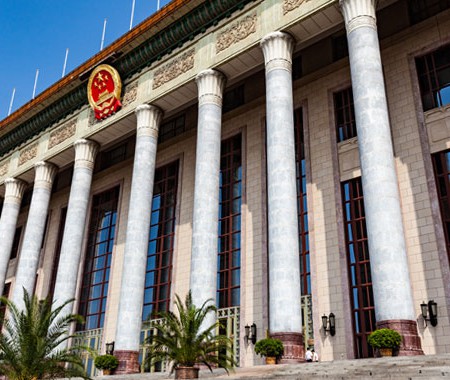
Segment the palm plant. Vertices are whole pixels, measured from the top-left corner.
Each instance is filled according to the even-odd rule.
[[[46,300],[38,300],[36,296],[31,296],[24,290],[24,309],[20,310],[16,305],[5,297],[1,297],[0,301],[6,305],[8,310],[6,318],[3,323],[3,330],[0,336],[0,374],[4,375],[11,380],[26,380],[51,379],[69,377],[81,377],[85,379],[89,379],[84,370],[80,356],[80,348],[75,347],[63,349],[58,348],[62,343],[73,337],[68,334],[72,322],[82,322],[82,317],[72,314],[60,316],[62,309],[68,304],[72,302],[72,300],[66,302],[52,311],[52,304]]]
[[[210,326],[204,327],[205,318],[209,313],[218,311],[209,299],[200,307],[196,307],[193,303],[190,290],[183,304],[180,298],[177,294],[175,303],[178,315],[170,311],[158,313],[158,317],[162,318],[161,323],[155,326],[156,333],[148,338],[146,342],[149,346],[148,355],[146,359],[148,367],[156,362],[168,360],[172,365],[172,371],[184,367],[193,367],[197,364],[202,364],[206,366],[212,371],[212,367],[222,367],[228,372],[234,366],[230,339],[223,335],[216,335],[216,330],[221,324],[217,321]]]

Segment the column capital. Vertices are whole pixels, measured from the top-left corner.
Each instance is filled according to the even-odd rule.
[[[339,0],[339,5],[345,21],[347,32],[348,35],[354,30],[360,27],[368,27],[372,28],[376,30],[376,10],[377,0]]]
[[[159,108],[155,106],[146,104],[142,104],[136,108],[135,112],[137,119],[137,137],[142,136],[151,136],[158,139],[159,126],[162,120],[163,115],[163,111]]]
[[[12,204],[20,204],[27,184],[26,182],[19,179],[13,178],[7,178],[4,183],[5,185],[5,193],[4,202]]]
[[[57,166],[51,163],[43,161],[40,161],[35,164],[35,181],[34,188],[41,188],[51,190],[54,178],[57,172]]]
[[[196,77],[196,81],[198,88],[199,106],[203,104],[210,103],[215,104],[221,107],[222,105],[223,92],[225,87],[226,77],[220,72],[216,70],[211,69],[207,69],[199,73]]]
[[[292,53],[294,48],[295,42],[292,36],[284,32],[276,31],[267,35],[261,40],[260,45],[263,51],[266,68],[266,73],[274,69],[283,69],[291,72],[292,68]]]
[[[94,166],[94,161],[99,149],[99,144],[94,141],[85,139],[80,139],[75,141],[73,145],[75,150],[75,162],[74,167],[85,167],[92,170]]]

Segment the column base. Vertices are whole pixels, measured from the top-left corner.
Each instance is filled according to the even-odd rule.
[[[402,342],[400,347],[398,351],[398,356],[412,356],[425,355],[421,347],[421,340],[418,334],[417,325],[416,321],[410,320],[384,320],[376,323],[378,329],[387,328],[395,330],[402,335]]]
[[[139,351],[119,350],[114,350],[114,356],[116,356],[119,362],[118,366],[114,372],[115,375],[132,374],[140,372],[140,368],[138,360],[139,356]]]
[[[303,337],[302,333],[280,332],[275,333],[270,333],[271,338],[280,339],[283,343],[284,348],[284,352],[279,362],[281,364],[285,364],[300,363],[305,362],[305,353],[304,346]]]

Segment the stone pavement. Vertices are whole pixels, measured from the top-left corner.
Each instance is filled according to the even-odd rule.
[[[200,379],[231,379],[259,379],[278,380],[291,379],[295,380],[312,379],[344,380],[357,379],[422,380],[450,379],[450,354],[409,357],[401,357],[353,360],[342,360],[329,362],[309,363],[294,365],[265,365],[246,368],[238,368],[228,376],[223,370],[218,369],[212,373],[207,370],[200,371]],[[158,380],[175,378],[167,373],[155,373],[153,374],[146,374],[126,375],[109,377],[109,380]],[[104,377],[97,377],[98,380],[106,378]]]

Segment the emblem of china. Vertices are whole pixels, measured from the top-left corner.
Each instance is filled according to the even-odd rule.
[[[120,77],[116,69],[108,65],[102,64],[95,68],[90,76],[88,84],[88,99],[91,106],[95,112],[95,117],[100,120],[106,118],[119,110],[122,105],[120,101],[121,87],[122,87]]]

